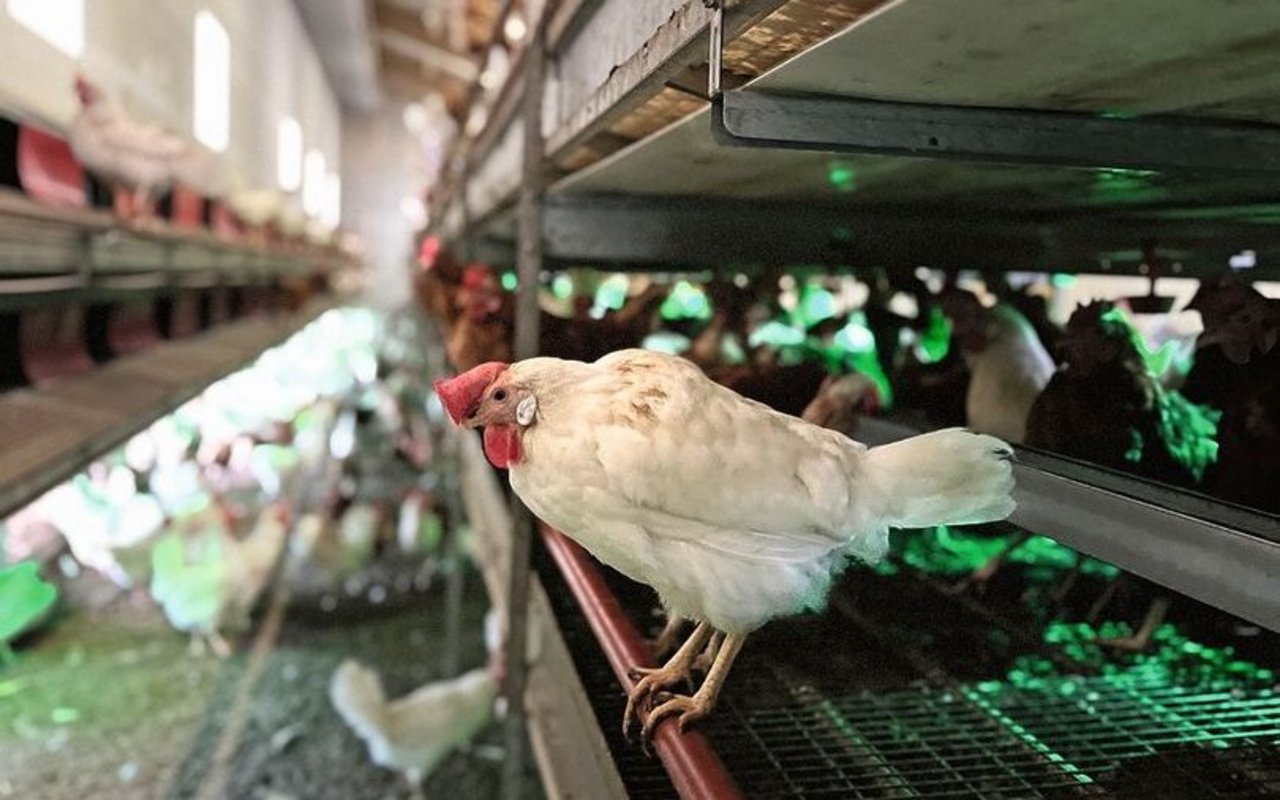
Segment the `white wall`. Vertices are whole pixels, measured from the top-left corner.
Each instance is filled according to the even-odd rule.
[[[252,185],[276,185],[276,127],[279,117],[290,113],[301,122],[306,148],[319,147],[330,171],[338,171],[341,155],[341,110],[290,0],[85,0],[85,52],[80,66],[10,17],[0,0],[0,111],[60,128],[68,124],[77,110],[72,84],[77,67],[121,97],[132,114],[192,137],[194,17],[205,7],[214,13],[227,30],[231,45],[231,132],[227,157]]]

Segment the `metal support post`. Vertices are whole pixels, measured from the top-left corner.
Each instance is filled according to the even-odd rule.
[[[518,208],[518,285],[516,302],[515,355],[517,360],[536,356],[539,350],[540,316],[537,295],[543,259],[542,230],[542,201],[544,177],[544,146],[542,126],[543,83],[546,66],[545,40],[546,23],[545,15],[535,26],[524,60],[526,69],[523,104],[524,143],[523,152],[523,179]],[[526,655],[533,518],[518,498],[512,498],[513,521],[507,595],[506,690],[508,701],[508,716],[505,734],[506,757],[503,779],[503,798],[517,800],[522,794],[526,759],[525,748],[526,724],[525,691],[528,665]]]

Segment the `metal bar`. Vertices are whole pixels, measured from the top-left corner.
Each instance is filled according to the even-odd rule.
[[[1156,238],[1162,259],[1178,265],[1169,275],[1191,276],[1218,274],[1230,255],[1246,248],[1256,252],[1258,266],[1249,272],[1254,281],[1280,275],[1280,225],[1129,218],[1083,221],[1072,215],[1061,221],[1036,214],[996,217],[908,207],[873,212],[832,204],[689,197],[558,194],[548,196],[544,218],[547,257],[567,261],[599,261],[624,266],[675,268],[731,262],[747,264],[792,264],[932,266],[956,269],[1056,271],[1105,274],[1143,274],[1141,240]],[[476,225],[496,225],[500,214]]]
[[[542,106],[546,60],[545,45],[546,15],[534,25],[525,58],[523,113],[524,136],[522,184],[518,212],[518,283],[515,314],[514,353],[517,360],[533,357],[538,353],[540,313],[537,296],[543,257],[542,234],[542,200],[544,173],[542,127]],[[527,660],[526,653],[529,618],[531,555],[533,516],[514,494],[511,501],[513,518],[507,614],[506,688],[508,700],[508,716],[505,737],[506,750],[503,777],[503,796],[509,800],[519,800],[523,794],[523,777],[525,760]]]
[[[585,615],[620,684],[627,691],[635,685],[628,672],[631,667],[653,666],[651,655],[642,638],[628,619],[591,558],[580,546],[544,524],[539,524],[542,539],[573,592]],[[715,798],[719,800],[731,800],[744,796],[703,735],[695,730],[680,733],[674,724],[661,724],[654,733],[653,746],[682,798]]]
[[[744,90],[723,94],[714,101],[711,118],[713,136],[724,145],[859,153],[1049,166],[1251,173],[1280,172],[1280,126],[1189,118],[1158,116],[1124,119],[1070,112],[923,104],[826,95],[778,94]]]
[[[709,51],[707,73],[707,98],[716,98],[721,94],[723,70],[724,29],[725,0],[704,0],[705,5],[713,10],[713,14],[709,24]]]
[[[1029,531],[1056,539],[1063,544],[1267,628],[1280,632],[1280,520],[1271,515],[1247,511],[1222,503],[1033,451],[1018,450],[1031,458],[1014,462],[1017,508],[1010,521]],[[869,444],[883,444],[916,434],[913,429],[869,417],[860,421],[859,438]],[[1184,496],[1177,508],[1162,499],[1172,495]],[[1204,516],[1187,513],[1193,508],[1204,509]],[[1241,526],[1232,528],[1227,519]]]

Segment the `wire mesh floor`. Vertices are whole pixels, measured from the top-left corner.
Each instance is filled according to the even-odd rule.
[[[925,676],[906,653],[916,646],[893,631],[860,630],[834,611],[766,627],[749,641],[730,678],[716,714],[700,725],[744,792],[750,798],[936,798],[984,800],[1096,797],[1172,800],[1210,798],[1280,798],[1280,694],[1266,681],[1183,674],[1161,661],[1090,676],[1022,676],[1016,680],[966,680],[944,684]],[[636,798],[674,797],[659,763],[615,734],[623,705],[622,693],[571,596],[544,564],[540,567],[580,674],[629,792]],[[913,615],[915,637],[945,639],[957,623],[955,605],[932,615]],[[622,578],[610,579],[637,624],[645,626],[652,596]],[[978,663],[991,656],[967,648],[948,658],[945,671],[968,675],[974,670],[953,668],[954,658]],[[906,604],[928,602],[896,584],[894,619]]]
[[[794,703],[783,707],[745,710],[729,704],[707,732],[734,776],[752,797],[949,798],[1043,798],[1109,796],[1129,798],[1280,798],[1280,697],[1268,690],[1245,695],[1226,691],[1198,692],[1168,685],[1162,677],[1148,684],[1096,677],[1053,681],[1041,688],[1026,689],[995,682],[951,689],[926,688],[835,697],[804,689],[792,693]]]

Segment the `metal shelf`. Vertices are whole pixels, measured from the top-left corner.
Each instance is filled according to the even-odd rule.
[[[114,448],[158,418],[199,394],[206,386],[248,364],[264,350],[282,342],[330,306],[323,299],[293,314],[258,318],[222,325],[207,333],[179,341],[157,345],[139,354],[122,357],[86,374],[50,382],[47,386],[11,390],[0,396],[0,439],[6,444],[0,451],[0,516],[7,515],[73,475],[88,462]]]
[[[1072,548],[1111,563],[1174,590],[1275,631],[1280,631],[1280,594],[1275,590],[1280,580],[1280,518],[1231,505],[1028,448],[1017,447],[1014,466],[1016,510],[1010,521],[1033,533],[1048,536]],[[920,432],[882,419],[866,418],[859,421],[858,439],[872,446],[899,440]]]
[[[157,223],[143,228],[122,228],[107,211],[50,207],[13,190],[0,189],[0,275],[0,310],[10,311],[53,302],[80,302],[106,300],[185,288],[205,288],[218,285],[244,286],[265,283],[277,277],[336,269],[348,258],[332,248],[258,244],[226,240],[204,230],[184,229]]]
[[[1158,0],[1141,0],[1118,10],[1103,0],[1085,0],[1069,9],[1048,0],[1021,4],[1012,12],[996,0],[960,6],[942,0],[910,0],[881,7],[873,2],[847,27],[723,96],[736,115],[800,131],[807,147],[860,150],[852,155],[791,149],[726,147],[712,134],[715,114],[704,100],[676,123],[634,141],[611,132],[642,100],[674,82],[693,92],[680,69],[708,53],[703,34],[711,14],[697,2],[683,7],[579,109],[558,110],[547,138],[547,159],[554,165],[585,136],[607,135],[618,141],[611,154],[548,185],[561,217],[575,207],[594,219],[609,209],[595,207],[600,198],[627,197],[650,213],[652,248],[611,250],[607,235],[566,247],[555,238],[564,228],[547,229],[548,257],[621,265],[648,262],[667,267],[704,266],[742,259],[736,239],[712,228],[700,236],[661,223],[688,207],[724,205],[742,228],[758,228],[779,207],[824,209],[791,251],[784,235],[767,250],[781,260],[808,260],[815,240],[830,236],[834,215],[849,229],[883,227],[878,239],[892,244],[863,250],[821,245],[819,263],[939,264],[937,241],[901,233],[924,222],[996,242],[988,262],[979,253],[949,259],[975,268],[1140,274],[1148,241],[1172,274],[1199,275],[1222,270],[1231,255],[1247,249],[1258,253],[1257,279],[1275,278],[1280,254],[1280,224],[1265,171],[1276,131],[1266,50],[1247,46],[1262,32],[1280,28],[1280,8],[1260,0],[1229,8],[1198,0],[1170,15]],[[491,185],[467,215],[439,215],[449,236],[466,227],[497,259],[510,258],[511,216],[518,181],[505,182],[474,164]],[[727,13],[726,42],[760,21],[776,4],[734,6]],[[891,130],[851,142],[851,126],[871,108],[892,111]],[[1142,48],[1133,48],[1125,23],[1157,16],[1162,21]],[[997,121],[1001,136],[959,137],[937,133],[940,119],[967,136],[979,128],[974,117]],[[1219,135],[1242,137],[1261,147],[1261,157],[1242,157],[1243,149],[1208,145]],[[905,114],[921,135],[919,146],[898,144]],[[823,106],[828,132],[813,130],[813,106]],[[767,100],[779,114],[744,114]],[[690,244],[698,259],[668,253]],[[889,143],[898,155],[867,154]],[[963,156],[968,162],[903,156]],[[1030,129],[1005,132],[1011,119]],[[967,22],[980,17],[993,23],[975,28]],[[1093,164],[1093,169],[1063,168],[1062,164]],[[978,163],[982,158],[1025,163]]]

